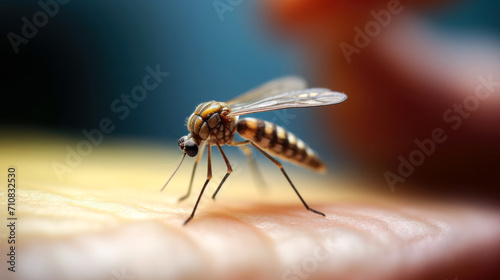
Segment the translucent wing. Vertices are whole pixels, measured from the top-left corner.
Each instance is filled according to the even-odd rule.
[[[292,91],[300,90],[306,88],[306,82],[301,78],[293,76],[288,76],[273,80],[262,85],[247,92],[242,94],[226,103],[232,107],[230,108],[238,108],[270,96],[273,96],[282,93]]]
[[[238,102],[233,103],[229,103],[231,110],[231,115],[235,116],[248,114],[252,113],[270,111],[291,108],[297,108],[321,106],[336,104],[342,102],[348,98],[344,93],[330,91],[329,89],[323,88],[312,88],[310,89],[306,89],[277,93],[272,91],[271,95],[260,94],[257,96],[251,98],[237,99]]]

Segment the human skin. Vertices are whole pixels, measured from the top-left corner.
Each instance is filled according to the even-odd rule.
[[[38,135],[35,142],[16,133],[17,137],[0,139],[1,165],[4,175],[8,166],[16,166],[18,180],[16,206],[17,226],[16,239],[16,273],[9,272],[4,261],[0,273],[2,279],[306,279],[372,279],[495,279],[500,251],[500,212],[493,206],[450,198],[434,199],[393,195],[385,196],[360,190],[369,182],[344,177],[333,170],[321,177],[285,163],[285,167],[310,206],[326,213],[325,218],[305,210],[277,168],[259,160],[268,188],[263,190],[253,183],[243,155],[231,152],[231,148],[224,147],[235,169],[215,202],[210,197],[217,184],[210,185],[193,220],[184,227],[183,222],[189,215],[204,179],[206,164],[200,164],[192,196],[184,202],[178,204],[177,199],[185,193],[191,172],[192,159],[187,159],[172,182],[163,192],[159,190],[180,159],[181,151],[154,144],[109,141],[97,147],[59,181],[51,165],[56,161],[65,164],[66,146],[74,146],[81,140]],[[226,170],[221,157],[214,155],[214,181],[219,182]],[[1,230],[2,255],[5,260],[7,231],[4,225]],[[1,203],[5,210],[5,185],[2,181]]]

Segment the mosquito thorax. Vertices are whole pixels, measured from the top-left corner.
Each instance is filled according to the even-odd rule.
[[[198,105],[194,112],[188,119],[187,126],[193,137],[197,139],[199,142],[209,140],[212,142],[216,142],[222,145],[231,143],[235,133],[237,117],[232,116],[230,115],[231,111],[230,107],[224,102],[210,101]]]
[[[192,157],[196,156],[198,153],[198,145],[196,142],[196,140],[191,137],[191,134],[179,138],[178,142],[179,148],[185,153],[189,156]]]

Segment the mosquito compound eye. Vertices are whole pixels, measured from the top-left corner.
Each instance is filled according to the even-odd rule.
[[[178,145],[181,150],[184,150],[184,148],[186,140],[186,136],[181,137],[178,141]]]
[[[198,151],[198,145],[193,141],[187,141],[184,145],[184,150],[188,156],[193,157],[197,155]]]

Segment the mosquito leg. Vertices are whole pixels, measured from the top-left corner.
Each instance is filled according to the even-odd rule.
[[[199,153],[198,154],[195,160],[194,166],[193,168],[191,177],[188,190],[186,194],[178,199],[178,202],[180,202],[184,200],[189,197],[190,193],[192,189],[192,185],[194,178],[194,177],[198,162],[201,160],[204,150],[204,149],[206,146],[206,142],[203,142],[200,147]]]
[[[212,177],[211,157],[211,147],[209,146],[207,150],[208,162],[207,174],[207,178],[202,188],[194,207],[191,214],[188,219],[184,222],[184,226],[185,225],[193,218],[201,198],[207,185],[211,179]]]
[[[283,174],[290,184],[291,186],[302,202],[306,209],[310,211],[320,215],[325,216],[325,214],[319,211],[313,209],[308,206],[308,205],[301,196],[297,189],[295,187],[291,180],[283,168],[281,163],[277,160],[271,156],[255,144],[253,142],[249,141],[251,145],[255,148],[265,156],[271,161],[281,170]]]
[[[254,178],[256,180],[256,184],[261,187],[267,187],[267,185],[263,179],[263,177],[260,171],[257,166],[255,159],[253,156],[252,151],[248,146],[244,145],[240,145],[239,147],[243,152],[247,158],[248,163]]]
[[[249,140],[245,140],[240,142],[234,142],[230,144],[233,146],[243,146],[251,143],[251,141]]]
[[[232,172],[233,171],[230,163],[222,149],[218,143],[216,143],[216,145],[220,152],[224,160],[227,167],[227,172],[223,179],[214,193],[212,197],[212,199],[215,199],[216,196],[225,181]]]

